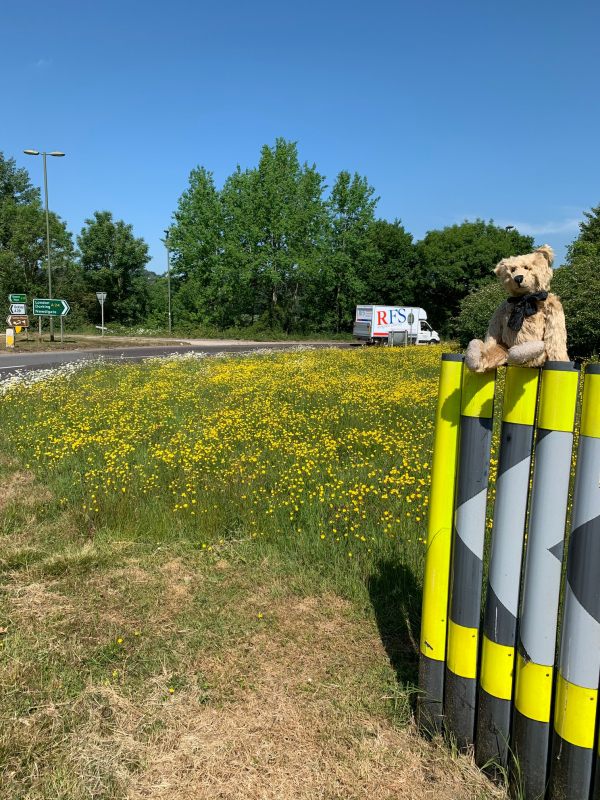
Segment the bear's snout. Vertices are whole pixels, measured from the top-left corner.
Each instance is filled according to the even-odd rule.
[[[512,277],[514,281],[519,287],[522,283],[524,278],[524,276],[520,275],[516,275]]]

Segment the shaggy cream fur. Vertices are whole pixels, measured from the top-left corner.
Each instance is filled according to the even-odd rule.
[[[508,324],[514,306],[507,301],[502,303],[492,317],[485,340],[471,340],[466,352],[465,363],[472,372],[485,372],[506,364],[536,367],[541,367],[547,360],[568,361],[566,325],[563,309],[558,296],[549,293],[545,300],[537,300],[537,311],[524,319],[522,326],[518,331],[512,330]],[[517,297],[549,290],[552,275],[553,249],[548,245],[544,245],[530,254],[506,258],[499,262],[494,271],[510,296]]]

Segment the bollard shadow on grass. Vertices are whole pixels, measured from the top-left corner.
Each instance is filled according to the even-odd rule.
[[[414,686],[418,684],[419,639],[422,589],[417,583],[411,570],[397,559],[385,559],[378,562],[375,570],[368,580],[368,589],[381,639],[399,683]]]

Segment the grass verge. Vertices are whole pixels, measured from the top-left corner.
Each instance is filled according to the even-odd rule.
[[[16,453],[0,462],[1,691],[4,700],[0,728],[1,796],[26,800],[105,798],[388,798],[395,797],[488,798],[502,796],[463,757],[454,757],[439,743],[419,740],[412,728],[411,699],[416,673],[425,484],[437,353],[360,351],[346,354],[303,352],[235,359],[185,360],[83,371],[67,379],[25,387],[1,401],[3,451]]]

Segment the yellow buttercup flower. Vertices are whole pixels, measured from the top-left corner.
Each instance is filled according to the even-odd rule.
[[[309,350],[212,358],[180,357],[136,364],[96,366],[69,376],[19,387],[19,403],[5,402],[2,413],[15,444],[15,454],[47,476],[59,472],[78,477],[71,494],[60,499],[96,527],[116,521],[143,536],[148,517],[165,519],[165,530],[189,537],[206,556],[217,561],[225,542],[287,536],[320,542],[320,552],[354,558],[381,543],[417,542],[424,532],[440,349],[436,347]]]

